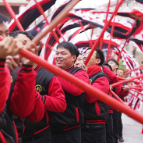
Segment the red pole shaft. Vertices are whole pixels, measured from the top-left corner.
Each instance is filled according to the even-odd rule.
[[[119,96],[112,91],[111,89],[110,92],[118,101],[119,101],[123,104],[125,104],[119,97]]]
[[[37,1],[38,0],[34,0],[40,13],[41,13],[41,16],[42,14],[48,26],[49,24],[49,22],[41,6]],[[51,31],[57,42],[60,43],[59,40],[59,39],[55,32],[53,30]]]
[[[106,60],[107,62],[109,58],[110,47],[111,45],[112,35],[113,37],[114,27],[115,23],[113,23],[111,31],[111,35],[108,47]],[[114,22],[115,22],[115,21],[114,20]]]
[[[130,89],[132,89],[143,90],[143,88],[135,87],[131,87],[130,85]],[[124,87],[124,86],[123,85],[123,87]]]
[[[92,44],[92,40],[89,39],[86,33],[85,28],[81,22],[82,21],[78,21],[78,22],[82,28],[86,36],[89,41],[91,48],[93,45]]]
[[[94,28],[92,28],[91,35],[91,42],[92,40],[94,30]]]
[[[21,24],[16,17],[14,12],[9,4],[6,0],[3,0],[4,4],[11,16],[15,21],[16,24],[19,29],[19,30],[24,31],[24,30]]]
[[[115,87],[121,84],[129,82],[135,80],[133,79],[137,79],[143,77],[143,74],[140,75],[135,77],[134,77],[124,80],[118,82],[110,85],[112,86],[110,87]]]
[[[127,41],[124,43],[124,45],[121,50],[118,57],[117,61],[118,63],[121,57],[121,54],[126,45],[127,42],[129,38],[125,40]],[[136,18],[132,26],[132,30],[131,28],[130,33],[133,29],[136,23]]]
[[[62,37],[64,42],[66,42],[66,41],[62,33],[58,27],[58,25],[56,28],[58,32],[61,36]]]
[[[127,79],[125,78],[117,77],[119,78],[118,79],[123,80]]]
[[[114,16],[114,21],[112,26],[111,33],[110,41],[108,47],[106,60],[107,62],[109,58],[110,47],[111,45],[111,42],[113,35],[115,23],[115,18]],[[115,17],[117,13],[116,11],[115,15]],[[117,3],[118,5],[118,0]],[[108,13],[109,13],[109,12],[108,11]]]
[[[136,97],[143,102],[143,100],[138,97],[138,94],[137,96],[130,92],[131,95]]]
[[[82,89],[86,92],[94,96],[104,103],[117,110],[126,114],[130,117],[134,119],[140,123],[143,124],[143,116],[135,111],[131,109],[127,106],[126,106],[115,99],[104,93],[98,89],[97,89],[86,83],[77,78],[65,71],[55,66],[50,64],[46,61],[27,51],[23,49],[22,48],[20,54],[24,57],[28,58],[29,59],[35,63],[39,65],[48,70],[56,75],[57,75],[65,79],[78,87]]]
[[[91,51],[86,59],[85,64],[86,66],[90,58],[95,50],[99,43],[101,38],[109,25],[112,19],[117,12],[120,6],[124,0],[120,0],[119,4],[117,5],[110,19],[105,25],[100,35],[93,46],[91,50]]]
[[[110,0],[109,0],[108,5],[106,17],[106,19],[105,24],[107,21],[107,20],[109,12],[110,4]],[[100,45],[100,49],[102,49],[103,44],[104,34],[103,35],[101,38]]]
[[[37,45],[43,37],[45,37],[47,34],[49,32],[59,24],[59,22],[63,20],[68,14],[68,12],[81,0],[72,0],[62,11],[58,14],[46,28],[39,34],[33,39],[33,42]]]
[[[140,70],[138,69],[143,69],[143,65],[140,66],[140,67],[133,69],[124,73],[124,74],[128,74],[132,72],[133,71]]]
[[[137,81],[133,81],[134,83],[139,84],[143,84],[143,82]]]
[[[123,47],[122,48],[120,52],[118,57],[117,61],[118,63],[121,57],[121,54],[126,45],[127,41],[128,40],[126,40]]]
[[[136,90],[132,89],[131,90],[138,93],[139,94],[143,95],[143,93],[140,92]]]

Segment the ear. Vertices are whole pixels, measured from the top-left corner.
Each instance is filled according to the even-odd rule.
[[[75,62],[77,57],[75,56],[77,55],[73,55],[72,58],[72,62]]]
[[[101,59],[96,59],[96,65],[99,65],[101,61]]]
[[[116,64],[116,71],[119,67],[118,64],[117,66]]]

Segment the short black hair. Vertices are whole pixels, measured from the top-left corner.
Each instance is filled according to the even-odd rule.
[[[115,64],[119,66],[119,63],[114,59],[112,58],[108,60],[107,63],[110,61],[113,61],[115,63],[117,63]]]
[[[18,31],[14,31],[9,34],[10,36],[15,38],[19,35],[17,34],[22,34],[27,36],[30,40],[33,40],[34,37],[28,32],[26,31],[23,32],[23,31],[16,30]],[[38,56],[39,56],[42,50],[41,48],[38,52]]]
[[[8,20],[8,18],[2,14],[0,12],[0,23],[7,22]]]
[[[68,51],[72,54],[70,55],[76,55],[77,58],[79,56],[79,52],[77,47],[73,44],[70,42],[62,42],[57,45],[57,49],[61,47],[63,47],[68,50],[70,50]]]
[[[104,61],[103,66],[105,66],[109,67],[109,68],[112,72],[112,68],[106,61],[105,63]]]
[[[9,34],[10,36],[15,38],[19,35],[17,34],[21,34],[25,35],[31,40],[34,38],[31,34],[26,31],[22,32],[24,31],[22,31],[16,30],[18,31],[14,31]]]
[[[105,61],[103,52],[102,52],[99,48],[95,50],[96,52],[96,58],[101,60],[100,64],[99,62],[100,67],[104,62]]]
[[[103,65],[104,61],[105,61],[103,52],[98,48],[99,49],[95,49],[96,53],[96,58],[101,60],[101,62],[99,64],[100,66]],[[86,50],[88,50],[93,49],[91,47]]]
[[[122,70],[124,74],[124,70],[120,68],[117,70]]]

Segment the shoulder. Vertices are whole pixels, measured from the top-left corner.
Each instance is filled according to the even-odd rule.
[[[49,71],[41,67],[37,73],[40,74],[42,73],[43,76],[48,76],[46,75],[54,77],[55,75]]]

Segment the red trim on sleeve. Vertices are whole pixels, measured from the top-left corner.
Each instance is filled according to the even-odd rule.
[[[6,143],[6,141],[2,133],[1,132],[0,130],[0,142],[5,143]]]
[[[77,106],[75,109],[77,121],[78,124],[79,121],[79,111]]]
[[[5,64],[5,60],[7,59],[4,59],[0,58],[0,71],[4,71]]]
[[[98,103],[99,102],[95,102],[95,106],[96,114],[99,116],[101,112],[100,107]]]
[[[14,120],[13,123],[15,131],[16,139],[16,143],[18,143],[18,134],[16,126]]]
[[[34,131],[34,135],[35,135],[47,129],[48,127],[49,129],[49,125],[47,126],[42,129],[35,132]]]
[[[31,65],[27,65],[23,64],[22,67],[22,71],[27,72],[31,72],[33,68],[33,66]]]

